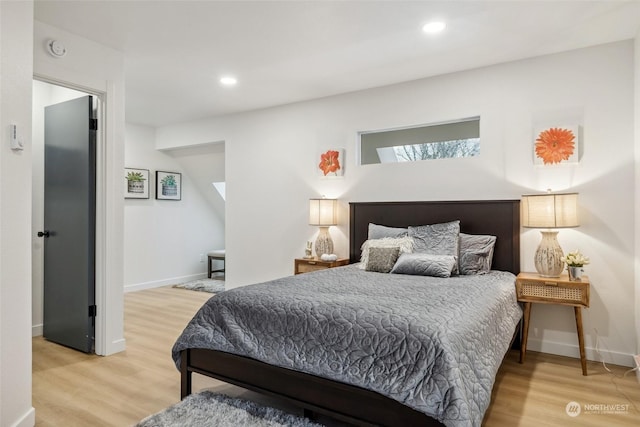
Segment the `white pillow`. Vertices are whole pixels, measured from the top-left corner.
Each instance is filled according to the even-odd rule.
[[[368,262],[369,250],[370,247],[387,248],[399,247],[399,254],[413,252],[413,238],[406,236],[406,237],[396,238],[392,238],[372,239],[364,242],[361,248],[362,253],[359,268],[365,269]]]

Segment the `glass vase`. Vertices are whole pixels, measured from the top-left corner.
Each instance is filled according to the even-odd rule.
[[[580,281],[581,279],[582,274],[584,271],[582,267],[580,266],[567,266],[568,273],[570,282],[571,281]]]

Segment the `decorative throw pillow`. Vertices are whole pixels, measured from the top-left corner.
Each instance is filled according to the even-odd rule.
[[[478,274],[486,272],[491,270],[493,256],[496,237],[489,235],[471,235],[460,232],[460,246],[459,269],[460,274],[467,275]]]
[[[449,255],[456,257],[456,264],[453,271],[454,275],[458,273],[457,260],[459,253],[459,244],[460,224],[459,220],[449,222],[413,227],[409,227],[409,236],[413,239],[414,245],[414,252],[426,253],[436,255]]]
[[[378,239],[390,237],[391,238],[397,238],[404,237],[408,235],[408,228],[403,228],[391,227],[369,223],[368,228],[368,239]]]
[[[398,258],[400,247],[395,247],[387,248],[371,247],[369,250],[369,255],[365,270],[370,271],[384,273],[389,273],[394,266]]]
[[[408,253],[413,251],[413,240],[407,236],[408,237],[396,238],[387,238],[367,240],[363,244],[361,248],[361,262],[358,268],[365,269],[368,261],[369,253],[369,249],[372,247],[384,248],[395,247],[399,247],[399,253]]]
[[[457,262],[455,257],[450,255],[437,255],[422,253],[406,253],[400,255],[396,263],[390,272],[393,274],[403,274],[429,276],[440,277],[446,278],[451,276],[453,269]]]

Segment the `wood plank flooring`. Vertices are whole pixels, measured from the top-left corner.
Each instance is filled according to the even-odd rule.
[[[164,287],[125,294],[125,336],[128,348],[125,352],[107,357],[88,355],[51,343],[39,337],[33,339],[33,405],[36,410],[36,426],[130,426],[146,416],[177,402],[179,398],[179,373],[173,364],[170,353],[173,343],[191,317],[211,294]],[[518,352],[512,351],[507,356],[497,376],[491,405],[487,411],[483,426],[636,426],[640,424],[640,387],[633,372],[622,378],[626,368],[610,366],[616,376],[607,373],[599,363],[588,362],[589,377],[582,376],[579,360],[528,351],[525,365],[518,364]],[[212,379],[194,375],[194,390],[208,388],[231,395],[253,399],[285,409],[296,410],[285,404]],[[601,414],[594,405],[586,412],[583,404],[600,405],[618,405],[618,413]],[[568,416],[565,409],[571,400],[581,404],[582,413],[575,417]]]

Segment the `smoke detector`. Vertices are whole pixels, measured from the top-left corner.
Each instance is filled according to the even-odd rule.
[[[49,53],[53,56],[57,58],[60,58],[65,56],[67,52],[66,48],[62,42],[55,40],[49,40],[47,43],[47,49]]]

